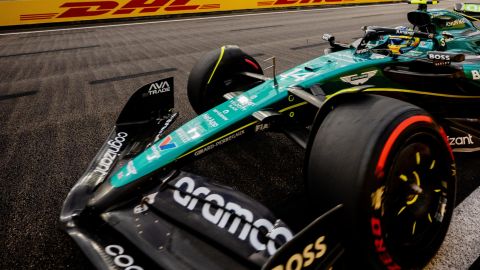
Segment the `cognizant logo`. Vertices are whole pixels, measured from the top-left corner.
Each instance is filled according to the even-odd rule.
[[[108,255],[113,257],[113,261],[115,265],[126,270],[145,270],[141,267],[133,264],[135,263],[133,257],[129,255],[125,254],[125,251],[123,247],[119,245],[109,245],[105,247],[105,251]]]

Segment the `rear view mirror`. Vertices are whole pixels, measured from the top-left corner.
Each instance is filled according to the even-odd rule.
[[[330,43],[334,42],[335,41],[335,37],[333,35],[326,33],[324,35],[323,33],[322,39],[329,42]]]
[[[407,15],[408,20],[412,25],[421,27],[422,26],[430,25],[431,23],[431,19],[429,14],[424,12],[418,11],[411,11],[413,12],[409,12]]]

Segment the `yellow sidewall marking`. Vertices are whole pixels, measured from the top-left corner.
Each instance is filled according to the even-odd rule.
[[[225,50],[225,46],[222,46],[221,51],[221,53],[219,59],[218,59],[213,71],[212,72],[210,77],[207,83],[208,84],[210,84],[211,81],[221,61],[224,55]]]
[[[435,162],[437,161],[433,160],[431,165],[429,169],[432,170],[434,168],[435,164]]]
[[[416,184],[420,187],[421,182],[420,184],[420,178],[417,172],[415,171],[413,171],[413,173],[415,177],[416,180]]]
[[[419,196],[417,195],[419,194],[415,195],[414,196],[411,200],[407,201],[407,205],[411,205],[415,203],[417,200]],[[418,173],[414,171],[413,173],[415,177],[416,181],[416,183],[420,188],[420,179]]]

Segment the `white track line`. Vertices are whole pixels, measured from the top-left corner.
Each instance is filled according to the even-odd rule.
[[[460,270],[469,268],[480,255],[480,188],[477,188],[474,192],[459,205],[455,208],[453,218],[445,240],[440,249],[436,257],[427,265],[426,270],[452,269],[456,269]]]
[[[214,19],[225,18],[231,18],[252,16],[271,15],[277,15],[289,13],[315,12],[322,11],[326,11],[338,9],[365,8],[375,7],[389,5],[393,6],[398,5],[405,5],[405,3],[382,3],[384,4],[367,5],[351,6],[343,7],[317,8],[301,10],[273,11],[269,12],[227,15],[210,16],[204,17],[192,18],[165,20],[159,21],[139,22],[116,24],[93,26],[84,27],[64,28],[58,29],[42,30],[19,32],[6,33],[0,34],[0,36],[18,35],[36,33],[54,32],[61,31],[70,31],[102,28],[119,27],[139,25],[170,23],[179,22],[194,21]]]

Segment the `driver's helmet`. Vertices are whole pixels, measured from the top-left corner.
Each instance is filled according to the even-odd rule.
[[[390,51],[394,54],[399,54],[410,51],[418,46],[420,42],[420,38],[404,35],[393,35],[389,36],[388,44],[387,45]],[[406,30],[410,30],[406,27],[397,27],[396,29]]]

